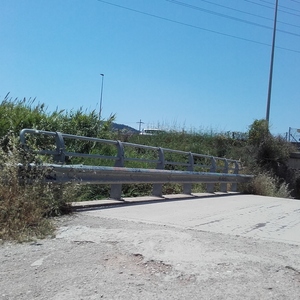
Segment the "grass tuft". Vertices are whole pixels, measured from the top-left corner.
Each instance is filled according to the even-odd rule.
[[[26,241],[53,235],[55,229],[51,221],[51,216],[55,216],[67,211],[68,207],[67,203],[75,189],[67,186],[63,188],[52,184],[43,183],[43,174],[40,172],[29,173],[27,168],[29,161],[22,151],[18,146],[17,140],[14,136],[10,136],[7,145],[7,149],[0,149],[0,170],[1,174],[0,179],[0,239],[5,240],[9,240]],[[23,166],[21,169],[20,160]]]
[[[251,182],[252,183],[247,184],[244,190],[244,192],[246,192],[252,194],[266,196],[274,197],[287,198],[291,198],[291,189],[290,191],[289,186],[290,185],[285,182],[281,182],[278,177],[274,176],[267,172],[265,172],[257,175]]]

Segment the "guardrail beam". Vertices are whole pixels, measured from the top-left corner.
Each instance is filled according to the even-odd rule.
[[[182,171],[167,170],[147,169],[134,168],[116,167],[106,167],[102,166],[97,167],[78,165],[60,165],[51,164],[47,165],[32,165],[32,169],[43,169],[47,170],[47,174],[45,177],[45,181],[49,181],[57,183],[75,182],[81,184],[114,184],[147,183],[155,183],[159,184],[168,183],[213,183],[246,182],[252,178],[252,175],[243,175],[219,173],[200,172]]]

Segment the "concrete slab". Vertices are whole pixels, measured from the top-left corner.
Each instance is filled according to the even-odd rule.
[[[165,225],[189,229],[250,237],[300,245],[300,201],[298,200],[268,197],[236,194],[228,194],[224,195],[205,195],[197,197],[176,198],[172,199],[174,196],[162,201],[154,201],[142,202],[137,201],[127,205],[102,208],[81,212],[84,214],[94,216],[154,224]]]

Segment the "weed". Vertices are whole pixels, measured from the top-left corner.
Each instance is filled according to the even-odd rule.
[[[60,214],[68,208],[67,204],[75,187],[64,186],[63,188],[52,184],[47,184],[43,182],[44,174],[37,169],[33,169],[29,163],[28,158],[18,146],[18,139],[11,135],[7,144],[9,150],[0,149],[0,168],[1,172],[0,183],[0,239],[12,239],[20,241],[24,241],[36,238],[41,238],[49,235],[53,235],[54,227],[49,217]]]
[[[276,177],[269,173],[265,172],[266,173],[261,173],[256,176],[255,177],[251,182],[244,187],[244,192],[247,192],[251,194],[266,196],[285,198],[290,198],[291,196],[291,192],[289,189],[289,185],[287,184],[283,181],[283,182],[277,177]]]

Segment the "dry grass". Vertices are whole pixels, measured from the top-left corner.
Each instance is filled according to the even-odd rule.
[[[264,173],[260,173],[245,187],[244,192],[246,192],[257,195],[276,197],[285,198],[291,198],[291,190],[289,190],[289,186],[288,184],[284,182],[279,182],[281,181],[277,178],[266,172]]]
[[[21,149],[19,149],[15,138],[11,137],[6,149],[0,149],[0,169],[1,173],[0,178],[0,239],[5,240],[10,240],[25,241],[53,235],[54,229],[50,216],[60,214],[62,210],[67,208],[66,204],[70,195],[74,189],[66,187],[62,188],[49,184],[43,183],[43,176],[42,172],[33,174],[29,173],[27,167],[28,162]],[[17,164],[23,161],[22,168]]]

